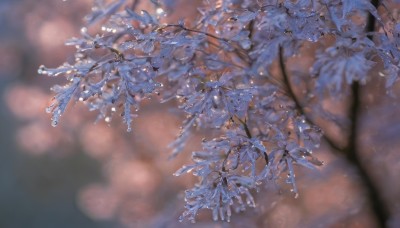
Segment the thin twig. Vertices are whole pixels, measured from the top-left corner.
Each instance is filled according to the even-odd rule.
[[[252,135],[250,130],[249,128],[246,120],[244,121],[238,117],[236,117],[242,125],[246,133],[246,136],[250,139],[252,139]],[[267,153],[262,151],[257,148],[255,149],[261,154],[262,154],[266,163],[267,166],[269,164],[269,160],[268,155]]]
[[[236,55],[246,63],[248,63],[252,60],[251,59],[247,54],[247,52],[245,52],[241,49],[237,47],[235,47],[231,41],[226,39],[207,32],[202,31],[188,28],[183,25],[179,24],[167,24],[160,28],[161,30],[165,28],[172,27],[180,28],[181,29],[190,32],[196,33],[203,34],[211,38],[218,40],[227,44],[228,44],[234,48]]]
[[[201,31],[188,28],[180,24],[168,24],[164,26],[160,29],[163,29],[169,27],[176,27],[186,31],[188,31],[190,32],[203,34],[205,35],[213,38],[219,40],[226,42],[228,42],[229,41],[225,39],[214,35],[213,34]]]

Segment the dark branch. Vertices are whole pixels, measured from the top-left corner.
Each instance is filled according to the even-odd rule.
[[[372,178],[370,177],[366,168],[363,164],[360,158],[359,147],[358,149],[357,142],[358,136],[359,134],[358,129],[360,105],[360,86],[358,82],[353,82],[351,87],[352,93],[352,103],[350,109],[349,116],[352,122],[350,128],[350,132],[348,146],[343,152],[346,156],[347,160],[357,167],[360,177],[368,192],[367,193],[371,202],[373,211],[375,214],[380,227],[386,227],[386,223],[390,217],[388,211],[382,198],[379,193],[379,191],[373,182]]]
[[[248,127],[247,122],[242,120],[238,117],[237,118],[241,124],[242,124],[244,129],[246,133],[246,135],[250,140],[252,137],[252,135]]]
[[[359,149],[357,143],[359,126],[360,106],[361,102],[360,95],[360,86],[359,82],[353,82],[351,87],[352,95],[352,102],[350,105],[349,115],[351,122],[349,139],[347,148],[343,152],[345,153],[348,160],[350,162],[357,167],[360,177],[368,192],[367,193],[371,202],[372,209],[376,217],[378,223],[380,227],[387,227],[386,223],[390,218],[390,212],[386,206],[385,202],[379,192],[379,190],[369,174],[368,173],[367,169],[360,159],[360,154]],[[375,29],[375,25],[376,19],[371,13],[368,18],[368,22],[366,27],[367,33],[372,33]],[[379,0],[372,0],[371,3],[377,8],[379,4]],[[373,39],[372,35],[367,36],[372,40]]]
[[[279,64],[283,79],[287,94],[293,101],[295,103],[295,107],[299,114],[304,116],[307,122],[311,123],[312,125],[316,125],[313,120],[309,117],[305,111],[303,106],[295,94],[291,86],[290,80],[288,74],[286,70],[284,57],[283,54],[284,51],[282,46],[280,46],[279,49]],[[322,140],[323,140],[333,149],[337,151],[339,151],[343,150],[343,149],[336,145],[336,143],[326,135],[323,135]]]

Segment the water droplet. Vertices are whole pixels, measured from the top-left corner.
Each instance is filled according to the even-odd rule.
[[[38,74],[45,74],[48,72],[44,69],[46,69],[44,65],[41,65],[38,70]]]
[[[58,123],[56,120],[53,120],[51,124],[53,127],[56,127]]]
[[[86,27],[82,27],[81,29],[81,33],[87,33],[87,28]]]
[[[163,15],[164,14],[164,10],[160,7],[156,9],[156,13],[159,15]]]

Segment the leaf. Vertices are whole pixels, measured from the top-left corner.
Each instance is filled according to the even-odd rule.
[[[128,16],[126,18],[133,20],[139,21],[140,22],[144,24],[145,25],[146,25],[150,22],[146,20],[146,18],[141,15],[138,14],[130,9],[131,8],[126,7],[125,10]]]
[[[199,165],[195,164],[192,164],[194,165],[190,165],[184,166],[178,170],[172,175],[177,176],[182,176],[180,175],[188,173],[190,172]]]
[[[47,113],[52,113],[52,126],[55,127],[59,122],[59,120],[61,116],[64,112],[67,106],[71,99],[74,95],[76,91],[79,86],[81,80],[79,77],[75,77],[71,80],[73,81],[68,85],[62,87],[57,85],[52,88],[52,89],[56,94],[53,99],[55,100],[52,103],[46,110]]]
[[[86,16],[85,19],[89,25],[93,24],[106,17],[110,16],[116,12],[125,2],[127,0],[118,0],[120,1],[115,1],[106,6],[103,6],[101,2],[100,4],[100,1],[95,1],[99,3],[98,4],[97,6],[92,8],[93,9],[92,13]]]
[[[58,76],[62,74],[70,74],[74,72],[75,72],[75,68],[68,63],[64,63],[63,65],[57,68],[48,68],[43,65],[40,66],[38,70],[38,74],[44,74],[50,76]]]
[[[257,15],[257,12],[245,11],[243,12],[237,16],[237,20],[243,23],[247,23],[250,22],[250,21],[255,19]]]

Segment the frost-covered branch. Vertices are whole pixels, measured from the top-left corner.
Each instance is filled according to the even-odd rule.
[[[190,136],[202,130],[212,131],[216,137],[204,139],[201,151],[193,152],[192,163],[177,171],[177,176],[190,172],[200,180],[193,188],[186,191],[186,209],[181,217],[194,221],[199,209],[210,209],[215,220],[220,219],[229,221],[233,211],[238,212],[257,205],[253,196],[254,192],[271,183],[276,183],[283,177],[296,197],[299,193],[295,178],[296,166],[313,169],[324,164],[313,155],[321,143],[322,131],[307,115],[301,100],[296,96],[293,81],[304,80],[315,86],[309,91],[318,103],[328,96],[343,98],[349,85],[365,84],[374,76],[372,69],[383,62],[379,74],[386,79],[386,88],[390,91],[397,80],[400,69],[399,62],[400,27],[397,18],[392,17],[389,21],[382,20],[376,5],[366,0],[340,0],[336,1],[314,0],[265,0],[261,1],[245,0],[204,1],[194,22],[169,22],[162,1],[151,1],[152,8],[138,11],[139,1],[115,0],[107,4],[100,0],[96,0],[91,13],[86,17],[87,25],[81,29],[81,37],[71,39],[65,44],[77,47],[74,60],[56,68],[40,67],[39,73],[51,76],[65,76],[69,83],[63,86],[56,86],[52,89],[56,94],[48,112],[52,113],[53,126],[58,123],[68,104],[72,102],[83,102],[91,109],[99,112],[98,118],[109,122],[114,115],[121,115],[129,131],[144,99],[160,97],[162,103],[175,99],[184,118],[180,134],[172,144],[173,156],[178,156]],[[318,44],[314,61],[306,79],[294,73],[289,76],[286,70],[286,59],[303,53],[303,46],[311,43]],[[371,27],[371,19],[367,19],[369,13],[381,29],[365,31],[365,26]],[[273,68],[277,60],[284,80],[279,80]],[[323,137],[335,150],[343,150],[327,137]],[[326,110],[321,109],[313,115],[325,116]]]

